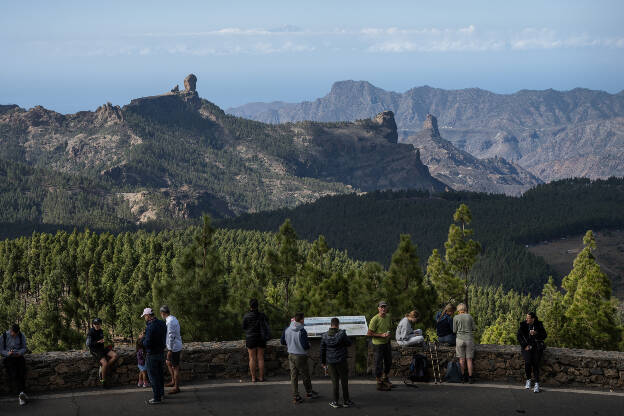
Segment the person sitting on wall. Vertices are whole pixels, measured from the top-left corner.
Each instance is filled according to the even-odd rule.
[[[89,330],[87,337],[86,344],[92,354],[101,365],[100,372],[100,382],[104,389],[108,387],[107,379],[111,366],[117,361],[118,357],[117,353],[113,350],[112,346],[104,346],[104,333],[102,329],[102,321],[99,317],[92,320],[92,326]]]
[[[438,338],[438,342],[447,344],[450,346],[455,346],[456,342],[456,336],[453,332],[453,316],[455,312],[455,307],[450,303],[446,305],[443,311],[437,313],[435,317],[436,325],[436,331]]]
[[[534,312],[528,312],[525,320],[521,322],[517,334],[517,339],[520,345],[522,354],[525,364],[525,371],[526,379],[525,387],[527,390],[531,388],[532,372],[534,377],[534,393],[540,393],[539,380],[539,369],[540,363],[545,347],[544,341],[547,336],[545,328]]]
[[[413,310],[404,316],[399,323],[395,333],[397,343],[402,346],[411,346],[421,344],[424,339],[421,328],[414,330],[412,326],[420,317],[419,311]]]
[[[28,399],[25,393],[25,379],[26,367],[24,355],[27,350],[27,346],[26,339],[18,324],[13,324],[10,330],[3,333],[0,339],[0,356],[5,357],[4,364],[7,372],[8,380],[12,393],[17,394],[20,406],[25,405]]]

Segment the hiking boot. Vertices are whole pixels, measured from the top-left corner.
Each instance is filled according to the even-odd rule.
[[[329,403],[330,407],[334,408],[338,408],[343,407],[340,404],[334,401],[333,401]]]
[[[530,380],[526,380],[525,387],[525,389],[529,390],[531,387],[531,380],[529,379]]]
[[[355,403],[353,401],[349,400],[345,400],[343,404],[343,407],[347,408],[350,407],[355,406]]]
[[[303,403],[303,398],[300,396],[298,395],[293,397],[293,403],[295,404],[299,404]]]
[[[533,392],[535,393],[539,393],[540,391],[539,383],[537,381],[534,386]]]
[[[309,399],[315,399],[319,397],[320,397],[318,393],[312,390],[306,394],[306,397]]]
[[[380,391],[388,391],[392,388],[387,385],[387,384],[383,382],[381,378],[377,378],[377,390]]]
[[[393,388],[394,386],[389,379],[389,378],[387,375],[382,378],[382,382],[386,384],[389,388]]]

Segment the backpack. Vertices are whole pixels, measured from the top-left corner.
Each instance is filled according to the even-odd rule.
[[[412,359],[407,377],[407,378],[413,382],[429,382],[429,375],[427,371],[428,364],[427,359],[425,356],[419,354],[415,354]]]
[[[450,361],[447,366],[446,372],[444,378],[443,378],[445,382],[456,383],[461,383],[462,381],[461,369],[459,365],[456,361]]]

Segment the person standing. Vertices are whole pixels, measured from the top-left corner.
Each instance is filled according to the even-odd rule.
[[[438,338],[438,342],[447,344],[450,346],[455,346],[456,342],[456,336],[453,332],[453,316],[455,312],[455,307],[451,304],[447,304],[443,311],[438,312],[435,317],[436,325],[436,331]]]
[[[460,365],[463,376],[464,382],[468,381],[471,385],[474,381],[473,376],[473,362],[475,346],[474,340],[475,324],[473,318],[467,311],[466,305],[464,303],[460,303],[457,307],[458,316],[457,314],[453,320],[453,331],[456,335],[456,354],[460,361]]]
[[[534,393],[540,393],[539,380],[539,368],[544,349],[545,349],[544,341],[548,335],[542,323],[534,312],[527,313],[525,321],[521,321],[517,334],[517,339],[520,345],[522,354],[525,364],[525,370],[526,380],[525,387],[527,390],[531,388],[532,376],[535,383],[533,388]]]
[[[348,348],[352,343],[344,330],[339,329],[339,318],[332,318],[330,322],[330,328],[327,333],[322,334],[320,347],[321,349],[321,362],[324,368],[329,370],[333,388],[333,401],[328,404],[333,408],[346,407],[350,407],[355,404],[350,400],[348,385],[348,375],[349,371],[348,362]],[[343,405],[339,405],[339,391],[340,385],[342,385],[343,401]]]
[[[384,391],[389,391],[392,387],[389,377],[392,364],[392,356],[390,332],[392,326],[391,319],[388,313],[389,307],[385,301],[378,302],[378,314],[373,317],[370,321],[367,336],[372,337],[373,350],[375,367],[375,373],[377,384],[377,390]]]
[[[96,359],[100,365],[100,383],[104,388],[108,388],[108,381],[107,377],[113,364],[117,361],[118,356],[111,346],[104,346],[104,333],[102,327],[102,321],[99,317],[92,320],[92,326],[89,330],[87,335],[86,344],[90,351],[90,352]]]
[[[146,323],[145,335],[143,339],[143,344],[147,354],[146,360],[148,377],[152,387],[154,397],[146,402],[151,405],[160,404],[164,396],[164,374],[163,370],[164,360],[164,352],[166,345],[167,328],[165,323],[155,317],[151,308],[145,308],[141,317],[145,319]]]
[[[290,370],[291,384],[294,404],[298,404],[304,402],[298,392],[298,375],[301,374],[307,398],[312,399],[320,397],[312,388],[308,362],[308,353],[310,346],[308,339],[307,332],[304,328],[304,312],[299,312],[295,314],[294,320],[290,324],[283,332],[280,340],[281,344],[287,346]]]
[[[26,336],[21,332],[19,324],[13,324],[9,330],[3,333],[0,342],[0,354],[4,359],[4,365],[6,368],[8,380],[12,393],[17,394],[20,406],[26,405],[28,398],[25,392],[25,383],[26,365],[24,355],[27,350]]]
[[[242,325],[244,331],[246,336],[246,345],[249,357],[249,366],[252,382],[260,381],[264,383],[264,351],[266,347],[266,341],[270,339],[271,333],[266,315],[258,310],[258,299],[250,299],[250,310],[244,315]],[[256,376],[256,366],[258,371],[258,379]]]
[[[419,311],[413,310],[404,316],[397,326],[395,335],[397,343],[402,346],[411,346],[421,344],[424,340],[421,329],[413,330],[412,324],[416,323],[420,317]]]
[[[179,385],[180,371],[179,373],[180,363],[180,358],[183,345],[180,332],[180,326],[176,316],[171,315],[169,307],[167,305],[163,305],[160,309],[161,318],[165,319],[167,329],[166,344],[167,349],[166,362],[172,381],[165,386],[173,388],[167,394],[176,394],[180,392]]]

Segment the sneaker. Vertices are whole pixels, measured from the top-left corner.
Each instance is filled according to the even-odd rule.
[[[303,403],[303,398],[300,396],[298,395],[293,397],[293,403],[295,404],[299,404]]]
[[[533,392],[535,393],[539,393],[540,391],[539,384],[537,381],[534,386]]]
[[[143,383],[142,387],[145,388],[150,387],[150,384],[148,383]]]
[[[309,399],[315,399],[319,397],[319,394],[316,392],[312,390],[306,394],[306,397]]]
[[[162,402],[161,400],[157,400],[153,398],[150,399],[145,402],[149,405],[154,405],[161,404]]]
[[[27,402],[27,398],[25,394],[26,393],[21,392],[18,397],[19,399],[19,405],[22,406],[26,404]]]
[[[529,390],[531,387],[531,380],[529,379],[530,380],[526,380],[525,387],[525,389]]]
[[[334,408],[338,408],[343,407],[340,404],[334,401],[333,401],[329,403],[330,407]]]
[[[145,385],[139,382],[137,385],[138,388],[140,388],[144,386]]]
[[[354,406],[355,404],[353,401],[349,400],[345,400],[343,404],[343,407],[347,408],[350,407]]]

